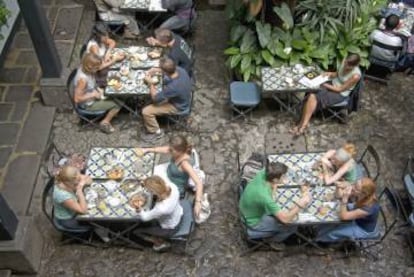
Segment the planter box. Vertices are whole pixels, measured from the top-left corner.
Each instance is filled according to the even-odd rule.
[[[20,9],[18,4],[16,0],[3,0],[3,1],[5,5],[11,13],[6,24],[1,27],[0,32],[2,34],[3,38],[0,42],[0,67],[2,67],[9,46],[13,39],[14,35],[14,34],[19,24],[18,24],[20,17]]]

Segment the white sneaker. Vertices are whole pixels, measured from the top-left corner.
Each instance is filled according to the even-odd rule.
[[[100,239],[104,242],[108,242],[110,241],[109,234],[108,230],[101,228],[95,228],[94,231]]]
[[[106,11],[108,12],[100,12],[98,13],[99,17],[102,21],[107,21],[105,22],[112,21],[120,21],[125,24],[129,24],[129,20],[126,20],[124,16],[116,14],[110,11]]]

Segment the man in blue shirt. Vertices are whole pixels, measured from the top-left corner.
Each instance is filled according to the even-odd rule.
[[[146,39],[147,43],[153,46],[159,46],[167,49],[167,53],[168,57],[172,59],[177,65],[185,69],[191,78],[193,61],[193,56],[192,49],[184,39],[178,35],[167,29],[155,29],[155,37],[150,37]]]
[[[176,114],[188,110],[190,105],[191,97],[191,82],[189,76],[183,68],[176,66],[175,62],[169,58],[160,58],[160,68],[153,68],[149,70],[145,80],[149,87],[150,91],[150,95],[153,103],[145,107],[142,111],[145,127],[147,132],[142,134],[141,137],[144,141],[149,142],[161,138],[163,134],[155,117],[161,115]],[[152,80],[153,76],[162,72],[164,75],[163,86],[162,90],[158,92],[155,85]]]

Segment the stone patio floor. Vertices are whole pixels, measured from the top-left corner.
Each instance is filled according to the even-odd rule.
[[[376,261],[363,257],[337,258],[340,253],[334,252],[330,256],[322,257],[301,252],[292,254],[259,251],[244,257],[238,257],[247,245],[242,241],[238,215],[235,183],[237,179],[237,151],[244,158],[253,151],[263,151],[271,141],[280,140],[285,149],[293,151],[317,151],[337,147],[346,141],[353,141],[361,151],[367,144],[372,144],[379,152],[383,165],[379,185],[391,183],[398,189],[402,188],[401,178],[404,164],[409,153],[414,153],[414,116],[413,78],[395,74],[388,87],[367,81],[363,92],[362,109],[352,116],[348,125],[342,125],[334,121],[323,123],[318,119],[314,120],[308,133],[294,142],[286,132],[293,123],[293,117],[280,111],[272,100],[265,99],[253,115],[254,124],[247,124],[242,121],[229,122],[228,93],[228,82],[224,53],[228,32],[224,11],[205,10],[200,12],[198,27],[193,39],[196,46],[196,68],[197,84],[192,119],[192,127],[198,130],[190,135],[201,157],[201,164],[208,177],[206,187],[212,206],[212,213],[208,222],[197,227],[189,250],[191,255],[184,256],[172,253],[155,253],[150,249],[139,251],[118,247],[99,249],[77,245],[58,245],[59,237],[34,204],[32,213],[37,214],[37,222],[46,242],[39,276],[46,277],[76,276],[81,277],[108,276],[414,276],[414,268],[409,266],[411,257],[405,242],[394,230],[381,245],[380,259]],[[129,129],[106,135],[95,130],[79,131],[78,120],[73,113],[56,113],[53,125],[54,142],[61,151],[87,153],[91,146],[144,146],[138,136],[142,129],[142,122],[134,122]],[[125,116],[114,123],[118,127],[129,117]],[[40,200],[38,192],[34,200]]]

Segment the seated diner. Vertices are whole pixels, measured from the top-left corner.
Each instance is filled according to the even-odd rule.
[[[153,222],[150,226],[139,228],[135,231],[135,234],[153,243],[153,249],[156,251],[161,251],[170,247],[170,243],[164,240],[174,235],[178,230],[183,214],[183,209],[179,202],[179,193],[177,187],[168,182],[164,181],[160,176],[153,176],[144,180],[143,185],[155,198],[155,205],[151,210],[147,211],[141,210],[140,204],[135,207],[138,213],[137,217],[144,222],[151,221]]]
[[[337,242],[350,239],[365,239],[374,237],[378,235],[378,231],[376,227],[380,207],[375,194],[376,190],[376,184],[369,178],[364,178],[353,187],[352,192],[348,191],[342,196],[339,214],[340,219],[344,221],[348,221],[348,223],[333,227],[320,228],[316,241],[329,243],[333,242]],[[349,203],[351,193],[357,200],[353,203]]]
[[[322,84],[320,89],[314,93],[308,93],[305,98],[301,117],[299,123],[290,130],[291,133],[296,136],[302,135],[307,129],[310,120],[315,111],[324,109],[341,102],[347,99],[354,88],[361,79],[361,71],[359,67],[360,57],[358,54],[350,54],[342,63],[336,72],[325,72],[323,74],[329,77],[332,81]]]
[[[278,186],[282,184],[282,180],[288,169],[286,165],[278,162],[272,163],[267,162],[265,169],[261,170],[257,174],[247,185],[243,192],[239,201],[239,208],[242,219],[248,227],[247,230],[248,236],[253,239],[269,238],[276,243],[282,242],[295,232],[296,226],[289,226],[284,224],[293,221],[297,214],[307,206],[311,201],[310,195],[308,189],[304,189],[300,198],[291,209],[282,210],[272,197]]]
[[[149,148],[142,148],[137,150],[140,151],[144,154],[148,152],[162,153],[172,155],[166,171],[166,178],[174,184],[178,189],[181,198],[185,197],[185,191],[190,188],[191,190],[195,191],[194,208],[194,215],[198,217],[201,210],[201,204],[203,193],[203,185],[202,181],[196,172],[193,166],[194,161],[192,161],[191,152],[192,147],[186,138],[180,135],[175,135],[170,140],[169,145]],[[194,181],[195,187],[190,187],[190,179]],[[153,170],[157,173],[157,167]]]
[[[98,56],[89,52],[82,58],[82,62],[74,78],[74,101],[78,108],[90,111],[108,111],[105,116],[101,121],[99,125],[102,132],[107,133],[113,133],[115,130],[111,123],[112,119],[117,115],[121,108],[114,101],[107,99],[102,99],[103,91],[97,87],[96,80],[96,74],[102,63],[102,59]]]

